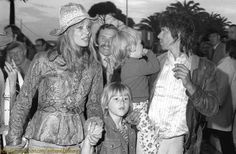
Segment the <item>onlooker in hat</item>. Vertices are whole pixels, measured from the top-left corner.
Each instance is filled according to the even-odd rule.
[[[100,97],[103,89],[102,80],[102,67],[93,58],[93,53],[90,54],[88,48],[90,37],[90,25],[92,19],[81,4],[71,3],[62,6],[60,10],[60,14],[59,18],[60,28],[54,30],[49,34],[58,36],[58,44],[56,48],[48,53],[43,52],[37,55],[32,62],[19,95],[11,112],[12,113],[10,120],[9,132],[7,138],[7,146],[23,147],[25,145],[22,141],[22,135],[28,140],[29,152],[33,153],[36,149],[45,152],[52,150],[60,150],[64,152],[79,152],[81,147],[88,147],[83,152],[87,154],[92,153],[93,147],[101,137],[102,125],[98,117],[102,116],[102,110],[100,104]],[[39,92],[37,110],[28,125],[24,135],[23,128],[24,122],[32,104],[32,99],[37,89]]]

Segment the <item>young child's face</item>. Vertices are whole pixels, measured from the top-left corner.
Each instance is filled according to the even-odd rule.
[[[111,99],[108,105],[108,110],[110,115],[118,117],[122,117],[128,112],[129,108],[130,100],[128,95],[127,94],[123,94],[119,93],[115,95],[111,98]]]
[[[138,39],[136,46],[135,45],[135,50],[134,50],[130,53],[130,57],[135,58],[141,58],[143,55],[143,46],[140,39],[139,41]]]

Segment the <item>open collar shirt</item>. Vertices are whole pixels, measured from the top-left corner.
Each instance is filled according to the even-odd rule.
[[[182,54],[175,59],[172,53],[169,50],[167,57],[167,59],[161,71],[157,82],[156,82],[154,94],[153,98],[150,105],[149,115],[152,121],[159,127],[164,138],[169,138],[185,134],[189,131],[186,122],[186,108],[188,97],[185,93],[186,89],[183,85],[181,80],[174,77],[174,73],[172,70],[175,66],[175,64],[179,63],[183,64],[190,69],[191,62],[191,58],[189,58],[186,54]]]

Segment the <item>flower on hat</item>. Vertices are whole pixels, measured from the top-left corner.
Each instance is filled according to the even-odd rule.
[[[86,19],[94,20],[98,19],[96,17],[94,18],[90,17],[85,9],[81,4],[73,3],[69,3],[65,5],[64,5],[60,8],[59,21],[59,23],[60,27],[51,31],[50,34],[51,35],[58,36],[64,33],[69,27],[81,22]]]

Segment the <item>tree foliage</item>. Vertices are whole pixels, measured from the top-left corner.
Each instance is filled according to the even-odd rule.
[[[108,14],[110,14],[117,19],[123,22],[124,23],[126,23],[126,15],[122,13],[122,11],[115,6],[115,4],[109,1],[105,2],[103,2],[97,3],[92,6],[91,7],[88,12],[89,15],[93,17],[96,17],[94,16],[99,15],[105,19],[105,16]],[[128,26],[133,27],[133,26],[135,23],[132,18],[129,18],[128,16]]]
[[[226,35],[226,29],[224,28],[232,22],[229,22],[227,18],[223,17],[219,14],[215,13],[208,13],[204,8],[200,7],[200,3],[196,3],[192,0],[190,1],[186,1],[186,0],[182,2],[179,1],[175,3],[172,3],[168,6],[167,6],[165,11],[161,12],[157,12],[150,16],[141,20],[141,22],[137,25],[142,29],[144,29],[149,30],[153,32],[156,37],[159,32],[160,32],[160,27],[159,23],[161,22],[161,17],[163,13],[170,12],[181,14],[188,17],[192,19],[195,29],[195,36],[196,42],[199,37],[207,34],[208,32],[213,30],[218,32],[222,35]],[[153,40],[157,42],[157,39]]]

